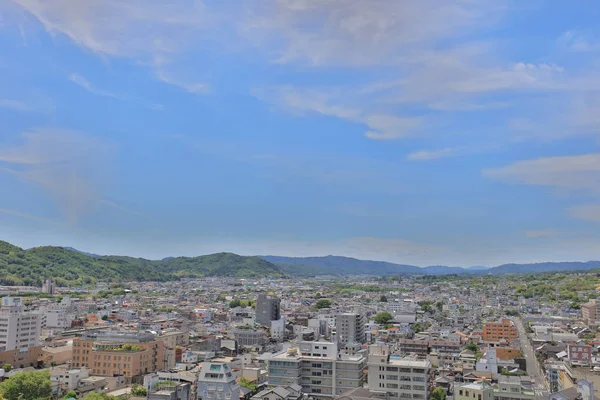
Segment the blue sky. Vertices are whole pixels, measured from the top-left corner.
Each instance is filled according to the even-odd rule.
[[[95,253],[156,257],[227,252],[300,256],[333,254],[422,265],[493,265],[509,262],[600,259],[600,31],[598,2],[439,0],[258,0],[254,1],[144,0],[4,0],[0,10],[0,237],[23,247],[49,244],[71,246]]]

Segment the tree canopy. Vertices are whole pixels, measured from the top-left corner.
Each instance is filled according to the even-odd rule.
[[[378,313],[374,318],[374,321],[379,324],[384,325],[385,325],[393,319],[392,315],[388,312],[386,311]]]
[[[317,309],[329,308],[330,307],[332,303],[331,300],[327,299],[320,299],[316,302],[315,307]]]
[[[26,372],[18,373],[14,375],[0,384],[0,394],[7,400],[43,400],[51,398],[51,388],[50,373],[47,371],[34,371],[30,372]]]
[[[445,400],[447,396],[446,392],[443,388],[439,387],[438,387],[434,389],[431,394],[430,400]]]

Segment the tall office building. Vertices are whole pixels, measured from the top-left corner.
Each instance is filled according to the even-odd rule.
[[[199,397],[204,400],[239,400],[240,396],[240,387],[236,381],[236,378],[228,364],[223,362],[204,362],[197,381],[198,388],[197,392]]]
[[[298,348],[291,348],[270,358],[268,362],[268,369],[269,375],[268,384],[274,386],[287,386],[295,384],[302,386],[302,392],[317,400],[328,400],[340,395],[352,389],[362,387],[366,379],[365,369],[367,360],[363,351],[355,354],[338,355],[337,346],[334,342],[301,342]]]
[[[281,319],[280,308],[281,299],[260,294],[257,299],[256,304],[256,322],[262,325],[269,327],[271,326],[271,321],[275,321]]]
[[[4,297],[2,300],[2,306],[0,309],[0,351],[16,350],[27,351],[27,348],[38,346],[41,328],[41,317],[39,313],[31,311],[27,311],[23,305],[21,297]]]
[[[362,344],[366,342],[365,328],[366,320],[365,315],[361,313],[344,313],[336,316],[336,332],[338,344],[342,346],[355,343]]]
[[[391,356],[388,345],[369,345],[368,368],[368,387],[371,392],[383,394],[389,399],[412,399],[427,400],[430,396],[434,374],[430,361],[426,360],[420,360],[413,357],[409,357]]]

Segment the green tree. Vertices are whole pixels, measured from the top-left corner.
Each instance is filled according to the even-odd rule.
[[[230,308],[234,308],[242,306],[241,305],[241,300],[237,299],[233,299],[235,300],[230,301],[229,306]]]
[[[477,344],[474,343],[470,343],[466,345],[466,349],[475,353],[479,351],[479,348]]]
[[[422,328],[420,322],[416,322],[412,327],[413,331],[416,333],[418,333],[422,331]]]
[[[145,387],[140,385],[133,385],[132,387],[131,394],[135,396],[141,396],[139,397],[145,396],[147,395],[147,391]]]
[[[378,313],[374,318],[374,321],[379,324],[384,325],[386,324],[393,319],[392,315],[388,312],[386,311]]]
[[[72,391],[68,391],[64,396],[64,399],[75,398],[75,399],[77,398],[77,394],[76,392],[71,390]]]
[[[105,321],[109,320],[108,319],[108,315],[103,315],[101,319]]]
[[[380,298],[380,302],[388,302],[388,300],[386,296],[384,295],[383,294]]]
[[[5,372],[10,372],[12,369],[12,365],[7,363],[8,364],[3,364],[5,365],[1,368],[3,368]]]
[[[257,391],[257,387],[256,383],[253,382],[248,380],[248,379],[241,377],[238,381],[239,385],[247,388],[253,391]]]
[[[442,312],[443,308],[443,303],[442,301],[438,301],[437,303],[436,301],[436,307],[439,312]]]
[[[432,306],[432,302],[426,301],[422,301],[418,303],[423,311],[427,313],[433,314],[434,313],[434,309]]]
[[[50,373],[47,371],[33,371],[31,372],[25,372],[16,374],[0,384],[0,394],[7,400],[43,400],[51,398],[51,388]]]
[[[331,300],[327,299],[320,299],[316,302],[315,307],[317,309],[329,308],[330,307],[332,303]]]
[[[445,400],[447,395],[445,390],[443,388],[439,387],[438,387],[434,389],[431,394],[430,400]]]

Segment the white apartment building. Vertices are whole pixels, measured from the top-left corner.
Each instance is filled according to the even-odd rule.
[[[44,311],[42,318],[42,328],[58,328],[63,329],[70,328],[72,322],[75,318],[74,314],[61,309],[53,309]]]
[[[366,339],[365,330],[366,319],[363,313],[343,313],[336,316],[336,328],[337,342],[342,346],[348,343],[358,343],[360,344],[365,343]]]
[[[41,328],[41,318],[39,313],[31,311],[26,311],[23,305],[21,297],[4,297],[2,300],[2,306],[0,309],[0,351],[14,350],[17,349],[24,351],[31,347],[38,345]]]
[[[421,360],[411,357],[403,357],[391,355],[388,345],[369,345],[368,368],[368,386],[370,391],[376,393],[385,394],[386,398],[393,399],[414,399],[425,400],[429,399],[430,395],[433,378],[433,371],[431,364],[428,360]]]
[[[240,396],[240,387],[236,381],[236,378],[228,364],[221,362],[204,362],[197,381],[198,389],[198,396],[204,400],[239,400]]]
[[[302,392],[307,394],[315,400],[328,400],[349,390],[363,386],[366,378],[365,370],[367,361],[363,352],[352,355],[338,355],[337,344],[330,342],[301,342],[297,348],[293,347],[268,359],[269,380],[268,384],[274,386],[288,386],[296,384],[302,386]]]

